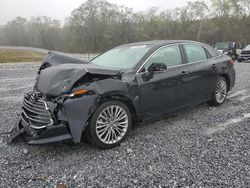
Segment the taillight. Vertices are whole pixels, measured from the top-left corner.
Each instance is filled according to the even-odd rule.
[[[228,61],[229,64],[234,65],[235,64],[235,60],[232,59]]]

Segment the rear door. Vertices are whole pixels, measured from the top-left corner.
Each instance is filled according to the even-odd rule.
[[[137,80],[139,88],[139,92],[141,107],[141,111],[149,116],[155,116],[160,115],[164,113],[169,112],[181,107],[183,104],[184,106],[186,101],[185,94],[186,96],[185,90],[187,85],[184,78],[187,76],[187,65],[183,63],[183,57],[180,45],[171,45],[163,47],[156,51],[145,63],[137,75]],[[166,71],[155,72],[150,80],[146,78],[148,71],[149,66],[154,63],[164,63],[167,67]]]
[[[208,101],[211,97],[216,83],[217,75],[217,64],[216,60],[212,56],[210,52],[208,55],[208,52],[206,48],[201,45],[193,43],[189,43],[191,44],[183,44],[184,51],[186,55],[187,60],[189,67],[189,73],[190,81],[189,85],[191,90],[190,102],[194,103],[198,103]],[[218,55],[218,53],[213,50],[212,51],[214,56]]]

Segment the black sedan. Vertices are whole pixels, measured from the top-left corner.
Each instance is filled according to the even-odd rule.
[[[18,125],[13,127],[11,133],[11,138],[22,134],[29,144],[40,144],[66,140],[71,140],[76,143],[80,142],[87,137],[91,142],[101,148],[111,148],[122,142],[128,134],[132,126],[137,123],[159,118],[166,114],[188,106],[206,102],[216,106],[223,104],[229,90],[233,88],[235,83],[235,76],[234,61],[227,56],[221,54],[212,48],[204,44],[192,41],[149,41],[118,46],[97,57],[90,62],[86,62],[53,53],[48,54],[38,72],[37,80],[33,90],[25,95],[22,108],[21,119]]]

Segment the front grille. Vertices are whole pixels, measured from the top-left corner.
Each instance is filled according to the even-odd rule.
[[[250,54],[250,51],[242,51],[241,54]]]
[[[42,129],[49,125],[51,125],[53,124],[53,120],[50,113],[47,105],[46,102],[41,99],[37,99],[37,96],[36,98],[34,92],[33,94],[29,94],[26,96],[24,98],[22,109],[22,113],[21,115],[22,119],[26,122],[33,128],[38,129]]]

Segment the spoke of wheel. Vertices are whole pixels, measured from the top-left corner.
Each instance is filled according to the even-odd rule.
[[[99,124],[106,125],[107,123],[108,122],[103,122],[99,120],[98,122],[97,120],[97,124]]]
[[[125,115],[118,119],[116,119],[116,122],[119,122],[125,119],[126,117],[127,119],[126,113]]]
[[[103,132],[101,130],[102,133],[98,136],[100,136],[100,138],[106,133],[107,133],[108,128],[105,128]]]
[[[117,109],[115,114],[115,118],[117,118],[122,111],[122,109],[117,107],[116,109]]]
[[[111,119],[112,115],[111,107],[108,108],[109,116]]]
[[[119,132],[117,133],[122,134],[124,130],[123,129],[118,127],[119,126],[114,126],[114,128]]]
[[[108,129],[104,129],[97,131],[99,135],[100,133],[100,136],[103,136],[107,130]]]
[[[217,99],[220,95],[219,91],[216,95],[216,97]]]
[[[105,128],[109,125],[106,124],[104,125],[97,125],[97,129],[100,129]]]
[[[114,140],[117,141],[117,136],[114,130],[115,129],[111,129],[112,132],[114,136]]]
[[[107,139],[109,135],[109,129],[108,129],[106,134],[103,140],[107,142]]]
[[[102,129],[107,129],[105,128],[109,126],[105,125],[102,125],[104,126],[95,127],[99,130],[97,130],[98,132],[104,130]]]
[[[112,132],[110,128],[109,130],[109,135],[108,142],[110,143],[111,142],[112,144]]]
[[[115,107],[114,116],[116,119],[117,113],[119,109],[116,105]]]
[[[226,85],[226,84],[225,82],[221,88],[224,89],[225,89]]]
[[[107,121],[109,119],[107,118],[101,114],[100,113],[100,118],[105,119]]]
[[[101,113],[105,115],[104,116],[108,119],[110,118],[107,112],[106,113],[106,109]]]
[[[111,106],[111,115],[113,118],[114,114],[114,106]]]
[[[115,119],[119,120],[121,117],[126,116],[126,112],[124,111]]]
[[[125,121],[123,122],[118,122],[118,125],[122,125],[123,126],[127,124],[129,122]]]

